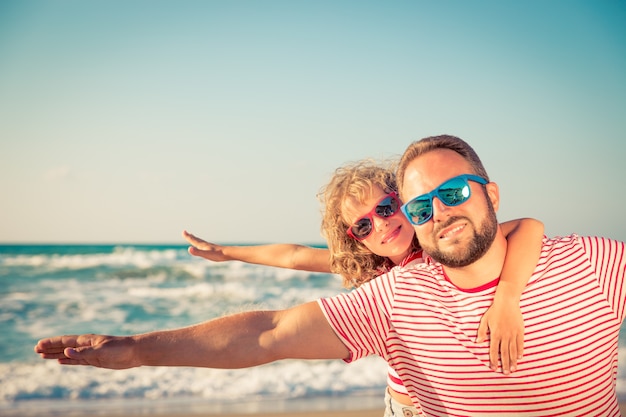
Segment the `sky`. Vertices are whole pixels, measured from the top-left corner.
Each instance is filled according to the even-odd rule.
[[[591,234],[626,240],[624,179],[626,170],[626,3],[600,0],[504,1],[244,1],[164,1],[4,0],[0,2],[0,243],[184,243],[180,232],[184,229],[216,243],[270,242],[321,243],[319,191],[339,165],[364,158],[398,158],[413,140],[445,133],[461,137],[476,149],[494,182],[500,185],[499,221],[531,216],[545,222],[546,235]]]

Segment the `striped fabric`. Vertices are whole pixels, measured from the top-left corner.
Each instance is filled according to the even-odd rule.
[[[461,290],[448,281],[438,263],[417,264],[395,269],[347,294],[318,301],[332,327],[349,349],[352,361],[371,354],[379,354],[396,370],[414,401],[420,405],[424,416],[491,416],[508,415],[531,416],[620,416],[615,390],[618,332],[624,316],[626,297],[624,285],[626,264],[624,243],[602,238],[572,236],[545,240],[539,263],[522,296],[520,303],[525,322],[525,339],[524,358],[519,361],[517,371],[509,376],[489,370],[488,345],[475,343],[479,321],[492,302],[498,280],[477,290]]]
[[[403,384],[399,376],[394,369],[394,368],[388,365],[387,385],[396,392],[400,394],[408,395],[408,392],[406,388]],[[423,252],[422,250],[413,252],[404,259],[399,265],[401,267],[405,267],[411,264],[424,262]]]

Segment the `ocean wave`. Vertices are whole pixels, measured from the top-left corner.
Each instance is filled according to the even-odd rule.
[[[172,263],[177,260],[183,260],[187,251],[174,249],[164,250],[145,250],[121,246],[112,248],[112,252],[67,254],[58,253],[42,254],[1,254],[0,259],[0,265],[7,267],[29,267],[44,268],[48,270],[75,270],[101,267],[106,266],[110,267],[121,266],[133,266],[139,268],[149,268],[156,265]]]
[[[30,400],[88,399],[120,399],[124,398],[151,399],[178,397],[195,397],[217,401],[242,401],[261,398],[301,398],[319,395],[347,395],[357,392],[379,392],[382,398],[385,385],[385,364],[380,358],[370,357],[349,365],[339,361],[284,361],[241,370],[220,370],[200,368],[189,368],[149,367],[118,371],[86,367],[63,367],[52,361],[37,363],[18,363],[0,364],[0,402],[5,404]]]

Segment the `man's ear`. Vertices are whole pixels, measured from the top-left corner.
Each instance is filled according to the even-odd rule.
[[[497,212],[499,208],[499,188],[497,184],[493,182],[489,182],[489,183],[485,185],[485,186],[487,193],[487,197],[490,199],[494,209]]]

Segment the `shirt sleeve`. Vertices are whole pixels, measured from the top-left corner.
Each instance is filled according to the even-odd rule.
[[[591,263],[603,292],[607,300],[618,317],[623,321],[626,311],[626,285],[625,280],[626,272],[625,243],[607,238],[599,237],[580,237],[581,241]]]
[[[392,291],[395,274],[393,270],[349,292],[332,297],[318,300],[320,307],[334,331],[350,351],[350,358],[345,361],[350,362],[374,354],[385,357],[387,353],[386,342],[390,327],[389,314],[390,304],[389,300],[394,296]]]

